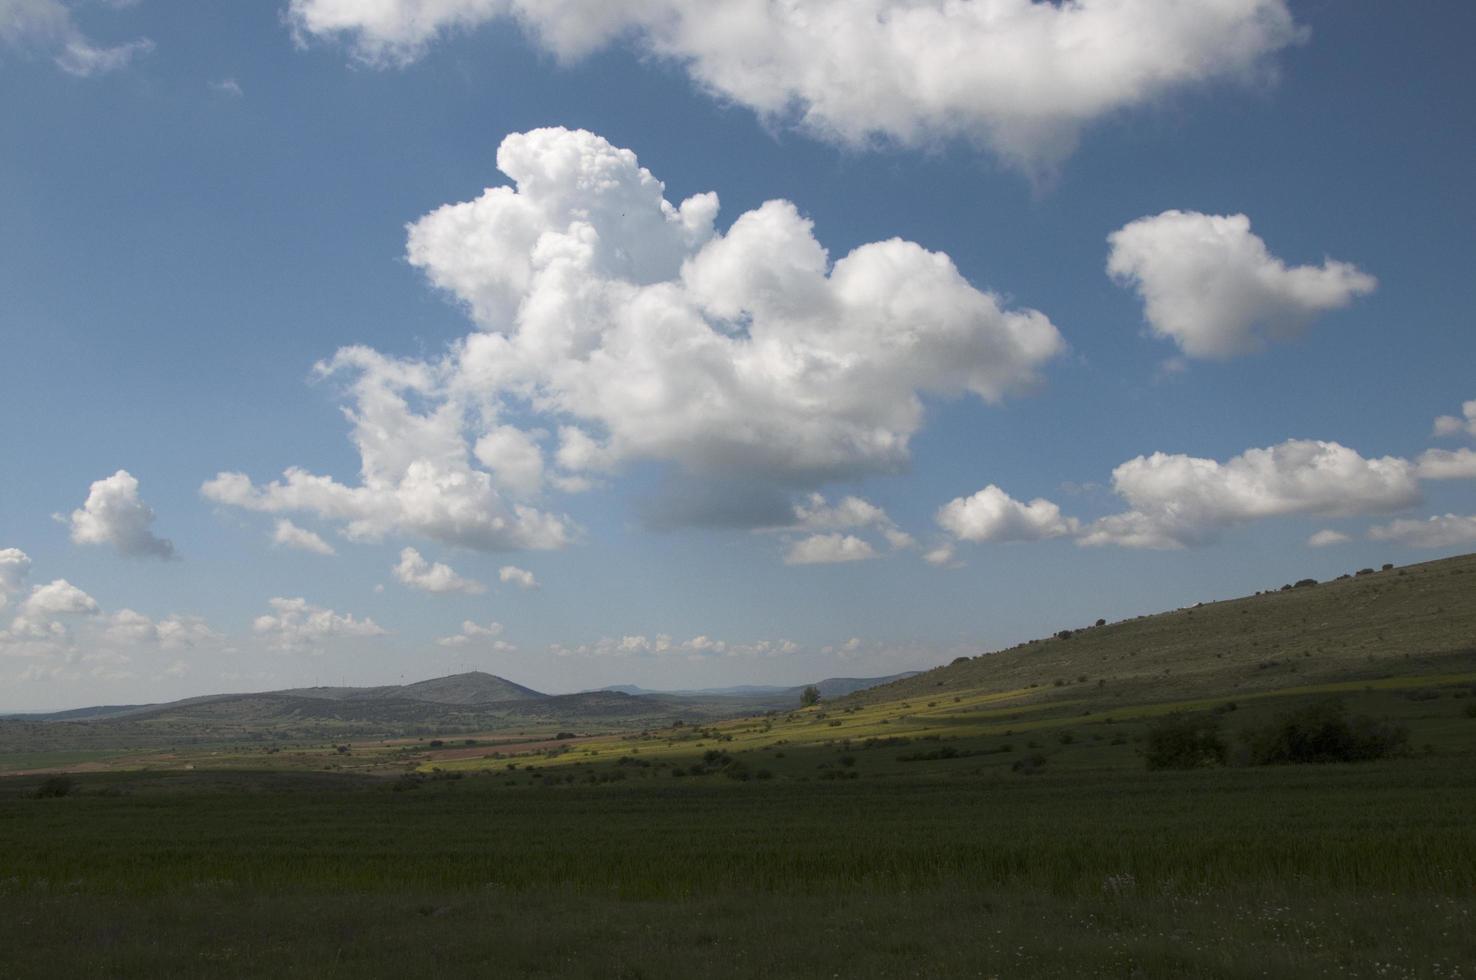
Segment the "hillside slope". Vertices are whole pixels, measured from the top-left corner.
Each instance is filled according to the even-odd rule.
[[[1467,555],[1187,608],[1078,630],[970,658],[851,695],[845,702],[864,704],[969,691],[1019,692],[1021,701],[1067,698],[1080,701],[1167,700],[1197,697],[1224,697],[1297,685],[1472,668],[1476,661],[1476,555]]]

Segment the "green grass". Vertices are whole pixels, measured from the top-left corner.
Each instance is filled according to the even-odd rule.
[[[1278,962],[1284,975],[1363,973],[1374,959],[1398,967],[1391,975],[1444,976],[1445,965],[1469,961],[1476,890],[1476,771],[1435,756],[1361,765],[1178,773],[1046,771],[1038,777],[943,775],[918,780],[740,783],[722,779],[504,790],[489,776],[436,780],[402,793],[382,781],[330,774],[188,773],[81,776],[77,793],[60,799],[28,799],[35,780],[6,780],[0,800],[0,947],[12,951],[10,975],[425,975],[495,963],[516,974],[627,976],[957,973],[1247,976]]]

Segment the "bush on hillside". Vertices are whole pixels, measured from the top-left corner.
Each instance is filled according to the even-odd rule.
[[[1405,754],[1408,750],[1408,732],[1405,728],[1365,716],[1349,716],[1342,701],[1334,699],[1305,706],[1282,715],[1264,727],[1247,733],[1248,753],[1250,764],[1265,765],[1365,761]]]
[[[1177,714],[1165,717],[1154,724],[1147,733],[1144,754],[1148,769],[1188,769],[1225,764],[1228,748],[1220,735],[1220,720],[1213,716],[1186,716]]]
[[[1035,775],[1044,770],[1047,760],[1043,754],[1035,753],[1015,761],[1011,766],[1011,771],[1025,775]]]
[[[39,799],[64,797],[70,794],[75,788],[76,784],[72,779],[64,776],[53,776],[43,781],[34,792],[34,796]]]

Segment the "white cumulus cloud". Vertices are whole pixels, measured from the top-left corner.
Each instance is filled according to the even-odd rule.
[[[706,499],[713,507],[664,515],[668,522],[769,526],[783,506],[755,506],[734,497],[776,495],[836,478],[894,469],[909,459],[908,442],[923,422],[922,395],[972,394],[992,402],[1038,381],[1038,368],[1065,348],[1056,327],[1040,312],[1002,310],[999,298],[971,287],[946,256],[898,239],[863,245],[833,263],[796,206],[775,200],[740,216],[724,235],[715,228],[717,196],[701,193],[675,207],[663,198],[663,187],[630,153],[589,132],[547,129],[507,137],[498,151],[498,165],[515,186],[490,188],[474,201],[444,206],[410,226],[407,255],[431,282],[460,300],[480,327],[435,368],[446,404],[477,403],[545,419],[559,434],[554,458],[562,477],[604,472],[630,459],[668,463],[694,484],[679,496]],[[542,456],[508,432],[506,422],[471,419],[475,436],[506,486],[533,487]]]
[[[120,555],[135,557],[172,558],[175,553],[172,543],[153,534],[151,527],[155,519],[155,512],[139,498],[139,483],[130,473],[121,469],[111,476],[91,484],[88,496],[82,507],[72,512],[69,519],[72,541],[79,544],[112,545]]]
[[[253,630],[267,640],[270,645],[281,650],[312,649],[331,639],[344,638],[362,638],[388,635],[386,631],[370,618],[360,619],[310,604],[303,598],[274,597],[268,601],[272,612],[258,617],[253,621]]]
[[[523,589],[537,589],[539,584],[533,572],[510,565],[499,568],[499,581],[505,584],[513,584]]]
[[[1416,461],[1420,478],[1428,480],[1459,479],[1476,479],[1476,451],[1469,448],[1462,448],[1454,451],[1438,449],[1427,450],[1420,455]]]
[[[492,642],[495,650],[503,651],[513,649],[512,645],[497,639],[502,633],[504,629],[503,625],[494,621],[485,626],[466,619],[462,624],[460,633],[438,638],[436,644],[446,647],[464,646],[476,641]]]
[[[941,527],[959,540],[972,542],[1035,541],[1075,535],[1080,524],[1075,518],[1063,517],[1057,505],[1040,497],[1025,503],[1015,500],[997,486],[991,484],[971,496],[956,498],[939,509],[935,519]],[[946,564],[952,557],[951,552],[932,560],[937,564]]]
[[[798,565],[840,563],[876,558],[875,549],[866,541],[853,535],[838,533],[814,535],[800,539],[792,543],[784,557],[785,564]]]
[[[393,569],[395,576],[402,584],[414,589],[435,593],[449,593],[480,594],[486,590],[482,583],[461,576],[448,565],[439,562],[429,563],[416,549],[408,547],[401,551],[399,563]]]
[[[1476,399],[1462,403],[1462,416],[1445,415],[1436,417],[1433,428],[1433,434],[1438,437],[1456,436],[1464,434],[1476,438]]]
[[[355,405],[344,412],[353,424],[353,440],[361,456],[361,483],[355,487],[293,466],[277,481],[257,486],[242,472],[223,472],[202,485],[201,493],[219,503],[267,513],[302,512],[342,524],[350,540],[376,541],[391,533],[416,534],[445,543],[491,551],[525,548],[552,549],[569,544],[575,530],[567,519],[506,498],[489,471],[474,467],[463,426],[464,402],[447,394],[443,370],[434,365],[394,360],[363,348],[347,348],[316,368],[322,377],[356,373],[349,393]],[[420,413],[410,405],[409,398],[436,402],[436,407]]]
[[[275,545],[332,557],[336,553],[335,549],[319,535],[314,532],[297,525],[289,519],[282,518],[277,520],[271,539]]]
[[[1476,516],[1445,515],[1433,516],[1425,520],[1401,519],[1386,525],[1371,528],[1367,534],[1372,540],[1386,541],[1418,548],[1442,548],[1476,543]]]
[[[1307,546],[1315,548],[1323,548],[1343,544],[1352,540],[1349,535],[1332,529],[1323,529],[1312,534],[1307,540]]]
[[[588,489],[592,479],[632,460],[662,463],[674,486],[669,500],[648,510],[650,524],[762,527],[783,523],[791,495],[835,479],[895,470],[909,459],[909,440],[924,422],[923,396],[974,395],[992,403],[1039,382],[1039,369],[1066,346],[1047,316],[1034,310],[1006,310],[998,297],[970,286],[947,256],[898,239],[866,244],[833,262],[795,204],[775,200],[740,216],[724,234],[716,229],[717,195],[699,194],[674,207],[632,153],[586,131],[545,129],[507,136],[498,150],[498,166],[515,184],[488,189],[475,200],[443,206],[409,225],[407,260],[463,305],[479,328],[435,361],[395,360],[364,348],[345,348],[318,368],[321,376],[345,379],[363,479],[358,487],[292,467],[281,481],[256,486],[244,473],[222,473],[201,489],[217,502],[273,513],[299,511],[342,523],[351,540],[405,532],[483,550],[561,547],[577,535],[567,518],[537,509],[528,499],[545,483],[564,491]]]
[[[0,609],[5,608],[9,601],[9,596],[22,590],[31,566],[31,560],[25,552],[16,548],[0,548]]]
[[[1328,259],[1320,266],[1289,266],[1269,252],[1264,242],[1252,232],[1249,219],[1243,214],[1223,216],[1173,210],[1134,221],[1109,235],[1108,273],[1121,284],[1135,288],[1145,304],[1145,318],[1154,333],[1173,340],[1187,357],[1222,360],[1258,350],[1267,343],[1297,337],[1315,316],[1348,306],[1355,297],[1374,291],[1378,281],[1349,263]]]
[[[100,611],[98,603],[84,591],[63,579],[57,579],[45,585],[36,585],[20,607],[21,616],[35,620],[49,620],[62,615],[97,615]]]
[[[793,121],[819,137],[858,147],[880,140],[912,145],[959,137],[990,148],[1007,160],[1031,170],[1049,166],[1069,153],[1083,128],[1099,119],[1208,82],[1266,74],[1271,56],[1304,36],[1283,0],[1217,0],[1195,3],[1125,0],[1049,3],[1027,0],[623,0],[394,0],[291,0],[287,14],[299,38],[344,38],[361,61],[398,66],[418,58],[438,37],[504,18],[514,20],[541,46],[567,61],[621,40],[684,69],[699,88],[775,121]]]
[[[770,529],[785,532],[810,532],[813,536],[832,537],[825,532],[859,531],[878,536],[893,550],[913,548],[917,543],[912,536],[898,527],[883,508],[857,496],[849,495],[832,504],[822,493],[812,493],[793,507],[793,519],[788,525]],[[785,535],[791,556],[795,554],[794,541]],[[809,548],[820,549],[821,545],[808,545]],[[871,544],[863,538],[863,542],[870,548]]]
[[[157,621],[126,607],[108,617],[104,637],[110,641],[132,645],[155,645],[167,650],[189,648],[222,638],[202,618],[174,614]]]
[[[1101,518],[1082,530],[1081,544],[1145,548],[1176,548],[1206,542],[1224,527],[1264,518],[1295,515],[1336,517],[1393,511],[1412,505],[1420,499],[1416,466],[1398,457],[1367,458],[1333,441],[1289,440],[1274,446],[1249,450],[1222,463],[1215,460],[1160,452],[1126,461],[1113,471],[1113,488],[1131,507],[1130,511]]]

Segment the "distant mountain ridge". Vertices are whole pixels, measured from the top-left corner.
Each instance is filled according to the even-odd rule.
[[[472,671],[401,685],[389,685],[363,688],[353,687],[322,687],[300,688],[271,692],[279,695],[341,701],[405,699],[439,704],[466,705],[549,698],[546,694],[495,675],[480,671]]]
[[[486,672],[472,671],[405,684],[362,687],[320,686],[248,693],[204,695],[165,703],[84,707],[54,712],[0,716],[11,722],[163,726],[210,734],[311,729],[319,735],[338,727],[355,733],[428,729],[463,730],[488,729],[539,723],[573,727],[647,721],[700,720],[796,706],[805,684],[792,687],[745,686],[699,691],[652,691],[629,685],[554,696]],[[815,683],[824,697],[834,697],[912,676],[916,671],[879,678],[831,678]]]
[[[661,690],[644,688],[634,685],[613,685],[598,689],[641,696],[656,695],[717,697],[790,696],[797,698],[806,687],[815,686],[823,697],[836,697],[915,676],[922,671],[907,671],[881,677],[864,678],[846,677],[834,677],[807,684],[788,686],[762,685],[744,685],[716,688]]]

